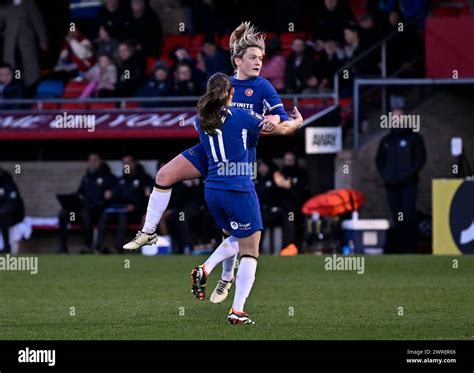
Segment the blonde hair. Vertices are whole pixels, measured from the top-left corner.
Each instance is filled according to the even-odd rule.
[[[254,26],[251,25],[250,22],[244,22],[235,29],[231,35],[229,43],[230,52],[231,56],[231,62],[234,69],[238,68],[237,67],[234,61],[235,57],[242,58],[248,48],[254,47],[259,48],[265,55],[265,35],[257,31]]]

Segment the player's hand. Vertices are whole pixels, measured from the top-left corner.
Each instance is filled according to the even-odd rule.
[[[303,123],[303,118],[297,107],[295,106],[290,116],[300,127]]]
[[[274,171],[273,178],[275,183],[278,187],[286,189],[290,189],[291,187],[291,180],[284,177],[282,173],[280,171],[276,171],[275,173]]]
[[[269,116],[265,116],[265,119],[263,123],[262,130],[264,132],[272,132],[275,128],[280,122],[280,116],[278,115],[267,115]]]

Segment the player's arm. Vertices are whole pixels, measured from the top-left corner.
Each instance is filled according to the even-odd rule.
[[[289,119],[282,122],[275,126],[273,130],[269,132],[262,129],[261,134],[264,135],[287,135],[291,134],[301,127],[303,123],[303,118],[297,107],[294,107],[293,111]]]

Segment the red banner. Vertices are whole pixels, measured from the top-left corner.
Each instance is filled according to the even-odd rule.
[[[176,110],[156,109],[143,111],[118,110],[104,111],[80,110],[63,112],[59,111],[31,111],[15,112],[3,111],[0,115],[0,140],[11,140],[96,139],[145,138],[194,138],[198,136],[193,124],[196,113],[194,109],[186,110]],[[304,108],[300,110],[304,118],[309,118],[322,108]]]

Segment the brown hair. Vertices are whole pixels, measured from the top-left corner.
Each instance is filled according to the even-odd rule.
[[[232,93],[232,85],[229,77],[225,74],[219,72],[212,75],[209,79],[207,85],[207,91],[197,104],[198,118],[201,129],[207,133],[212,135],[216,135],[216,130],[222,125],[221,114],[222,107],[227,107],[228,100]]]
[[[265,35],[260,33],[248,22],[244,22],[235,29],[231,35],[229,43],[230,52],[231,56],[231,62],[234,69],[238,68],[237,67],[234,60],[235,57],[241,58],[243,57],[247,49],[254,47],[259,48],[265,55]]]

